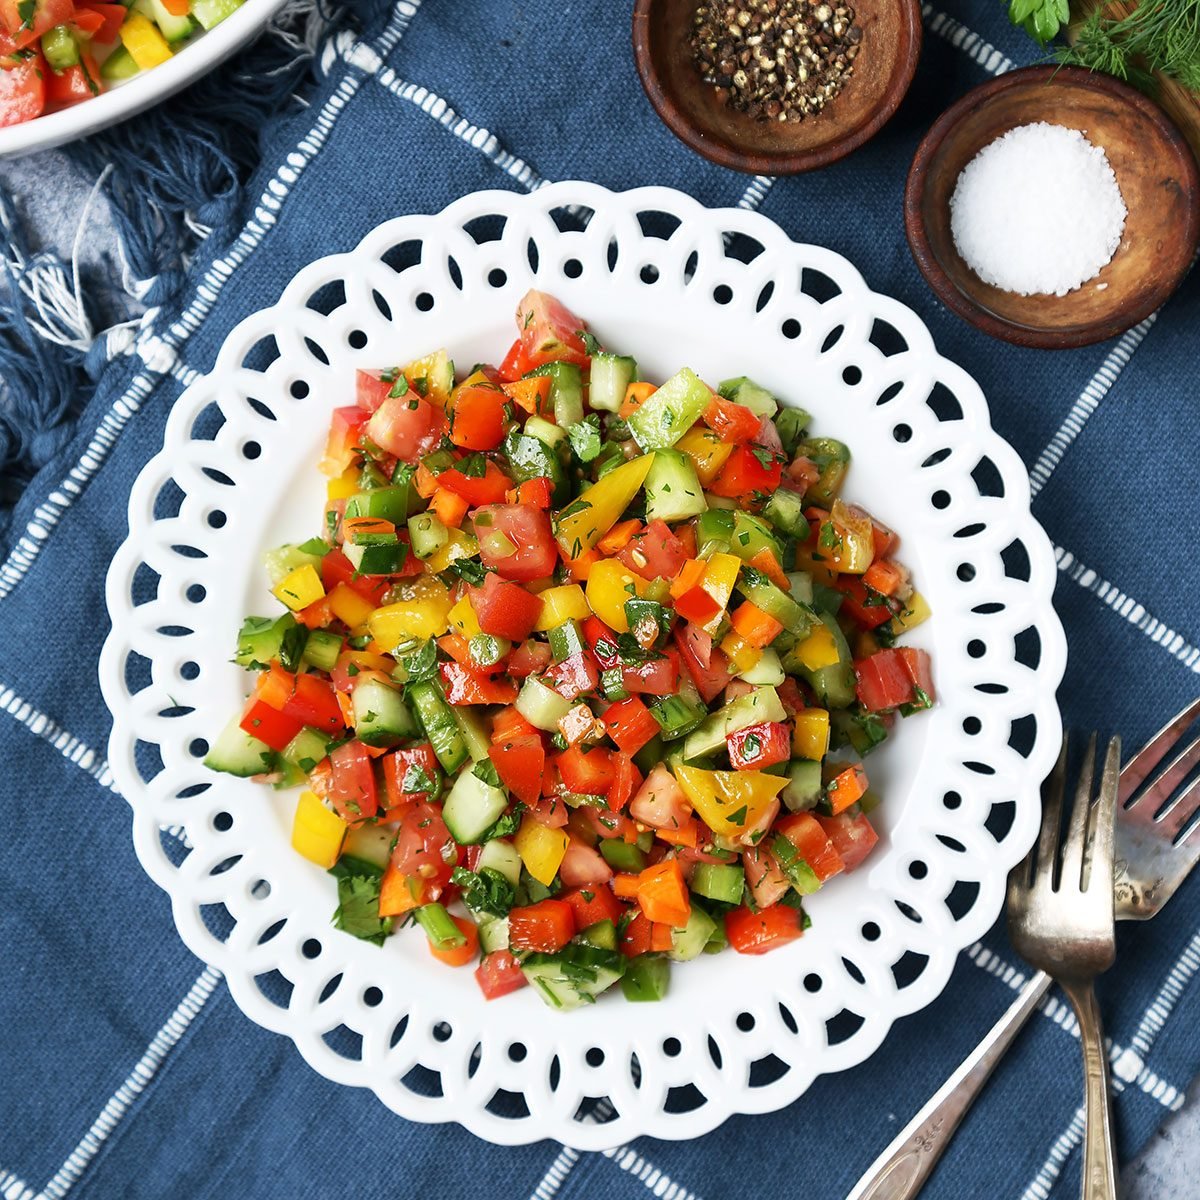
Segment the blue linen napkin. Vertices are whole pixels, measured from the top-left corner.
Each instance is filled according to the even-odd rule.
[[[900,198],[916,141],[947,103],[994,72],[1037,58],[1033,44],[1006,25],[1000,4],[926,7],[926,50],[912,92],[890,125],[864,150],[815,176],[755,181],[708,165],[669,135],[644,100],[629,53],[630,4],[606,0],[401,0],[391,12],[361,9],[362,29],[325,42],[314,88],[264,135],[260,166],[232,215],[197,251],[189,275],[160,290],[144,326],[165,339],[130,352],[130,338],[102,338],[93,357],[111,355],[73,436],[24,488],[0,551],[0,758],[8,767],[0,871],[0,1196],[93,1198],[407,1196],[525,1196],[617,1200],[774,1195],[837,1200],[1010,1002],[1024,974],[999,927],[965,954],[940,1000],[901,1023],[866,1065],[819,1080],[799,1102],[775,1115],[734,1118],[699,1142],[640,1141],[608,1154],[578,1154],[548,1143],[497,1150],[455,1126],[423,1127],[392,1116],[370,1094],[329,1083],[306,1066],[288,1041],[242,1018],[216,972],[193,959],[175,936],[166,897],[141,873],[130,844],[128,815],[101,757],[110,726],[94,674],[106,623],[102,579],[125,530],[125,502],[135,474],[160,445],[165,418],[186,382],[210,366],[228,329],[274,299],[295,270],[317,256],[350,248],[376,223],[402,212],[432,212],[476,188],[532,188],[544,179],[587,178],[614,188],[667,183],[708,204],[755,206],[796,238],[829,246],[856,262],[872,287],[908,303],[929,323],[939,348],[980,380],[997,426],[1032,468],[1036,511],[1057,547],[1061,576],[1056,597],[1072,654],[1060,696],[1069,727],[1120,731],[1133,748],[1197,690],[1194,452],[1200,420],[1193,405],[1200,286],[1194,274],[1161,314],[1108,345],[1050,355],[988,340],[938,306],[913,267],[903,236]],[[1081,1080],[1075,1022],[1056,994],[1007,1058],[927,1188],[929,1198],[1070,1196],[1078,1190]],[[1113,1049],[1121,1157],[1128,1161],[1174,1108],[1200,1063],[1200,880],[1193,880],[1151,926],[1121,929],[1119,966],[1099,984]],[[235,251],[238,263],[191,334],[168,333],[173,318],[197,305],[197,284],[210,263]],[[290,160],[295,180],[277,200],[268,185]],[[182,115],[187,96],[164,107],[160,121]],[[373,48],[385,70],[354,50],[356,40]]]

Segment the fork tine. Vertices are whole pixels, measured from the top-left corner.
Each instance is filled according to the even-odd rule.
[[[1113,736],[1108,743],[1100,790],[1095,809],[1095,831],[1090,859],[1089,886],[1092,879],[1099,879],[1110,900],[1113,896],[1113,873],[1116,805],[1119,786],[1121,740],[1119,736]]]
[[[1033,878],[1052,877],[1055,867],[1061,827],[1062,812],[1066,782],[1068,746],[1068,736],[1064,734],[1060,756],[1051,775],[1043,786],[1043,816],[1036,849]]]
[[[1184,828],[1200,806],[1200,779],[1196,779],[1174,799],[1156,822],[1172,840]]]
[[[1009,872],[1006,895],[1006,909],[1011,919],[1023,906],[1032,882],[1046,823],[1047,808],[1057,799],[1060,812],[1065,779],[1067,739],[1065,734],[1059,757],[1052,771],[1042,784],[1043,814],[1038,838],[1023,858]]]
[[[1200,760],[1200,736],[1198,736],[1170,762],[1157,777],[1152,780],[1145,790],[1130,807],[1130,811],[1138,810],[1138,816],[1144,820],[1152,819],[1161,807],[1182,784],[1185,779]]]
[[[1062,848],[1062,860],[1060,874],[1061,883],[1075,889],[1082,888],[1083,865],[1088,831],[1097,744],[1097,734],[1093,732],[1087,744],[1071,810],[1066,838]]]
[[[1126,806],[1129,800],[1153,770],[1179,740],[1179,736],[1200,714],[1200,698],[1197,698],[1172,718],[1124,767],[1121,774],[1118,798],[1121,805]]]

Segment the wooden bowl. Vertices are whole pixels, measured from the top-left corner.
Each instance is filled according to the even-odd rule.
[[[988,334],[1024,346],[1049,349],[1078,347],[1109,339],[1136,324],[1162,305],[1183,279],[1194,257],[1200,232],[1200,180],[1195,160],[1182,134],[1157,105],[1137,91],[1108,76],[1076,68],[1041,66],[1012,71],[969,91],[934,123],[917,150],[908,176],[905,199],[906,234],[917,265],[940,300],[953,311]],[[1024,297],[984,283],[959,256],[951,234],[949,201],[961,171],[982,148],[1012,128],[1039,120],[1077,129],[1107,153],[1128,212],[1122,240],[1114,256],[1097,276],[1063,297],[1043,293]],[[1029,220],[1070,219],[1070,214],[1028,213]]]
[[[633,43],[636,65],[649,100],[667,126],[686,144],[717,165],[753,174],[794,174],[823,167],[841,158],[871,138],[893,114],[909,88],[916,69],[922,41],[920,0],[848,0],[864,36],[853,72],[843,89],[820,114],[795,123],[760,121],[725,105],[694,63],[689,38],[699,0],[636,0],[633,17]]]

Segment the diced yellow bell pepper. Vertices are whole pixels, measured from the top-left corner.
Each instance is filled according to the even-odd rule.
[[[628,632],[629,628],[624,609],[625,601],[635,597],[644,597],[650,585],[647,581],[636,575],[617,559],[604,559],[592,565],[587,584],[586,599],[591,611],[601,620],[618,633]]]
[[[591,613],[584,591],[577,583],[548,588],[541,593],[543,608],[537,623],[534,627],[536,631],[544,632],[559,626],[569,619],[580,621],[586,619]]]
[[[348,827],[340,816],[326,808],[314,792],[305,789],[300,795],[295,812],[291,839],[293,848],[305,858],[325,869],[329,869],[337,862]]]
[[[330,479],[327,484],[327,499],[331,501],[346,499],[360,491],[359,480],[359,471],[351,470],[335,478]]]
[[[159,29],[144,14],[137,12],[130,12],[126,17],[120,29],[120,38],[125,48],[140,69],[145,70],[156,66],[173,57],[173,53]]]
[[[703,627],[707,633],[715,634],[725,617],[725,612],[732,594],[742,562],[736,555],[718,552],[709,557],[706,569],[700,583],[701,588],[711,596],[721,610],[709,621]]]
[[[582,492],[578,498],[563,509],[556,521],[556,537],[566,557],[576,560],[585,551],[594,547],[596,543],[617,521],[642,486],[654,460],[654,454],[646,454],[612,470]]]
[[[453,606],[449,590],[433,576],[423,575],[402,582],[397,589],[399,594],[395,602],[376,609],[371,614],[367,623],[372,637],[381,644],[393,650],[398,646],[413,639],[428,639],[442,635],[449,626],[449,614]]]
[[[457,629],[465,637],[469,639],[482,633],[477,616],[468,596],[464,595],[451,609],[448,615],[449,623]]]
[[[819,551],[826,555],[831,565],[841,573],[861,575],[868,569],[874,559],[874,543],[872,521],[863,510],[848,505],[839,498],[833,501],[828,522],[822,523],[818,536]]]
[[[890,624],[891,630],[897,635],[907,631],[921,624],[931,616],[931,610],[927,602],[921,593],[914,591],[900,612],[892,616]]]
[[[352,630],[356,630],[364,626],[375,610],[372,604],[344,583],[339,583],[329,595],[330,607],[336,617]]]
[[[569,845],[569,837],[564,829],[552,829],[542,824],[527,814],[513,840],[516,849],[526,869],[536,879],[547,887],[553,882]]]
[[[839,650],[832,633],[826,625],[820,623],[813,626],[808,636],[796,645],[794,652],[806,669],[815,671],[836,664],[839,660]]]
[[[774,800],[787,784],[787,778],[758,771],[709,771],[680,764],[674,767],[675,777],[695,810],[713,832],[729,837],[737,837],[756,825]]]
[[[798,711],[794,717],[793,752],[796,757],[816,761],[823,759],[829,748],[830,732],[830,720],[828,711],[821,708],[806,708]]]
[[[311,564],[306,564],[291,571],[273,590],[273,594],[292,611],[298,611],[319,600],[326,594],[320,575]]]
[[[459,529],[449,528],[447,542],[425,560],[430,572],[439,573],[447,569],[451,563],[461,558],[470,557],[478,552],[478,543],[475,537]]]
[[[731,631],[721,642],[719,648],[729,658],[735,669],[735,674],[740,674],[753,668],[762,659],[763,651],[749,643],[737,633]]]
[[[676,449],[686,454],[691,460],[701,485],[707,488],[720,473],[735,448],[733,444],[725,442],[713,430],[697,424],[676,443]]]
[[[428,400],[440,407],[445,407],[453,387],[453,364],[444,348],[414,361],[403,368],[403,373],[408,383]],[[424,386],[418,386],[418,380],[424,380]]]

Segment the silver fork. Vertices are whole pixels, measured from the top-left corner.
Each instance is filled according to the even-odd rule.
[[[1200,735],[1185,746],[1139,794],[1157,767],[1185,742],[1187,731],[1200,715],[1200,697],[1171,719],[1122,769],[1118,797],[1114,894],[1117,919],[1145,920],[1157,914],[1200,859],[1200,825],[1178,838],[1200,806],[1200,780],[1181,786],[1200,761]],[[914,1200],[971,1106],[1052,983],[1050,976],[1038,970],[985,1037],[867,1170],[846,1200]]]
[[[1106,1053],[1093,981],[1115,961],[1114,856],[1114,826],[1120,762],[1120,738],[1109,741],[1098,799],[1092,800],[1097,738],[1090,737],[1064,840],[1060,837],[1069,745],[1066,738],[1056,767],[1043,789],[1043,817],[1038,841],[1025,860],[1010,871],[1007,904],[1009,936],[1018,954],[1056,980],[1070,999],[1079,1021],[1085,1074],[1086,1108],[1082,1200],[1116,1200],[1116,1165]]]

